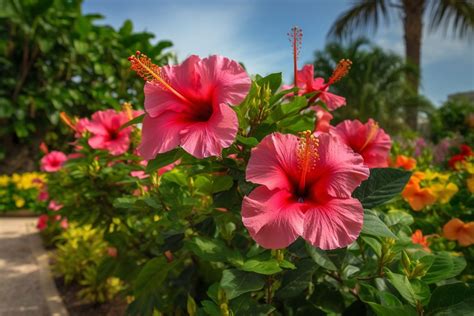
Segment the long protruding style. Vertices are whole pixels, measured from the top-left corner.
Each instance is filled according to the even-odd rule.
[[[297,87],[297,83],[298,61],[298,57],[301,49],[303,33],[301,28],[294,26],[287,34],[292,47],[293,58],[294,78],[294,86]]]

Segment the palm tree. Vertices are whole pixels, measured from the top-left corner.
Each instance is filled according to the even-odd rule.
[[[356,61],[351,68],[350,74],[331,88],[333,92],[346,98],[347,106],[341,108],[334,112],[336,124],[340,120],[357,118],[363,121],[373,117],[385,129],[391,133],[406,128],[404,118],[408,109],[415,103],[420,105],[418,110],[429,111],[430,107],[428,102],[417,95],[410,95],[405,74],[416,75],[416,68],[406,64],[402,57],[394,53],[387,52],[372,44],[366,38],[360,38],[345,45],[338,42],[329,42],[324,49],[315,52],[314,68],[316,77],[329,77],[338,61],[343,58],[347,58]]]
[[[451,31],[458,37],[463,38],[471,36],[474,29],[474,2],[470,0],[357,0],[352,7],[340,15],[330,29],[328,36],[337,39],[347,38],[358,32],[365,32],[371,29],[375,31],[382,21],[389,24],[394,15],[402,19],[404,31],[405,55],[407,62],[420,69],[421,44],[423,27],[423,16],[425,12],[429,12],[429,22],[428,27],[431,32],[443,28],[445,32]],[[420,83],[420,76],[415,74],[407,74],[407,78],[411,86],[412,94],[417,94]],[[412,128],[416,130],[417,126],[417,107],[413,106],[407,113],[407,121]]]

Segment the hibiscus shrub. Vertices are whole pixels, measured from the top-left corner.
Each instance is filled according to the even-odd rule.
[[[307,66],[295,73],[295,85],[282,87],[281,73],[250,78],[238,63],[222,56],[199,57],[191,56],[179,65],[158,67],[145,55],[138,52],[129,58],[132,69],[145,79],[145,113],[134,112],[127,103],[122,112],[104,111],[95,113],[90,120],[62,117],[76,134],[73,152],[48,177],[48,193],[61,208],[49,215],[60,216],[81,225],[90,225],[102,234],[110,253],[97,267],[97,280],[105,282],[112,276],[123,281],[122,295],[130,302],[128,313],[132,315],[175,314],[205,315],[336,314],[417,315],[468,311],[474,291],[471,284],[458,280],[466,265],[466,259],[451,248],[429,248],[422,234],[414,232],[414,220],[400,194],[413,176],[409,170],[388,168],[391,139],[376,122],[345,121],[335,127],[330,126],[331,112],[345,104],[345,99],[328,91],[349,72],[351,61],[341,60],[330,79],[313,78],[313,68]],[[296,53],[301,42],[301,30],[293,28],[290,36]]]

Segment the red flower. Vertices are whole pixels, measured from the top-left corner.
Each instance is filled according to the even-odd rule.
[[[448,162],[449,165],[452,169],[457,170],[459,169],[459,164],[467,160],[466,159],[466,158],[474,155],[471,148],[467,145],[464,144],[460,146],[461,153],[456,155],[452,156]]]

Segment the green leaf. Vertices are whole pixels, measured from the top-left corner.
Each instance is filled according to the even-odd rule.
[[[429,284],[434,283],[451,278],[455,277],[465,269],[466,265],[466,260],[462,257],[456,257],[447,252],[439,252],[434,256],[434,260],[426,274],[422,279],[425,282]]]
[[[385,223],[389,226],[393,226],[398,224],[405,225],[410,225],[414,223],[413,215],[412,217],[409,213],[399,210],[389,210],[387,214],[385,215],[384,219]]]
[[[279,73],[273,73],[262,78],[257,79],[257,81],[258,85],[262,86],[266,84],[268,84],[273,94],[277,91],[280,86],[282,82],[282,74],[281,72]]]
[[[255,259],[250,259],[246,261],[240,269],[244,271],[257,273],[267,275],[271,275],[282,271],[277,260],[274,259],[264,260],[257,258]]]
[[[370,170],[370,177],[362,183],[353,193],[353,197],[358,199],[362,204],[364,208],[372,208],[380,205],[390,200],[401,192],[410,178],[411,172],[398,169],[388,168],[375,168]]]
[[[361,232],[363,234],[381,237],[397,238],[393,233],[386,225],[376,214],[376,213],[370,210],[364,210],[364,221],[363,226]]]
[[[157,157],[152,160],[149,161],[147,166],[146,169],[146,173],[150,174],[151,173],[176,161],[181,158],[184,153],[182,149],[178,148],[176,148],[176,149],[157,155]]]
[[[375,238],[367,236],[361,236],[361,238],[375,253],[378,257],[380,257],[382,252],[382,246],[380,242]]]
[[[413,279],[409,281],[411,285],[417,298],[422,304],[422,305],[426,305],[429,303],[431,294],[430,289],[428,285],[422,281],[418,279]]]
[[[188,293],[187,304],[187,309],[188,315],[193,316],[195,316],[196,315],[197,307],[196,303],[192,296],[191,297]]]
[[[307,258],[300,261],[296,264],[297,268],[296,270],[289,271],[285,273],[283,277],[281,286],[276,293],[277,297],[285,299],[297,296],[306,289],[307,289],[311,282],[313,274],[318,268],[311,259]]]
[[[298,114],[301,110],[307,106],[307,101],[305,97],[295,96],[290,102],[276,105],[270,116],[272,122],[279,122],[280,124],[284,123],[281,119],[286,118],[292,115]],[[295,119],[301,119],[299,116]],[[283,124],[286,126],[287,124]]]
[[[207,315],[215,316],[219,316],[221,315],[220,311],[219,306],[214,303],[214,302],[207,300],[203,300],[201,303],[203,307],[203,308]]]
[[[409,302],[412,306],[416,306],[417,304],[417,296],[410,283],[407,277],[404,275],[392,273],[391,271],[387,270],[386,269],[386,273],[390,282],[397,290],[404,299]]]
[[[335,264],[334,264],[323,250],[316,248],[308,244],[306,244],[306,248],[308,253],[313,260],[320,266],[328,270],[337,271],[337,268]]]
[[[342,314],[345,308],[344,303],[344,298],[338,289],[325,283],[317,284],[311,297],[309,300],[314,305],[326,312],[328,314]]]
[[[255,147],[259,143],[257,139],[253,137],[246,137],[239,135],[237,135],[236,140],[240,143],[250,147]]]
[[[258,316],[268,315],[276,309],[274,307],[267,304],[263,304],[258,302],[254,299],[251,298],[250,294],[245,294],[247,295],[242,295],[235,299],[230,302],[230,307],[235,316],[249,316],[253,315]]]
[[[186,241],[185,244],[186,248],[192,251],[196,255],[201,258],[208,261],[215,261],[230,262],[237,265],[243,265],[243,259],[240,253],[236,250],[232,250],[227,247],[221,240],[213,239],[213,240],[203,237],[195,237],[190,240]]]
[[[265,283],[263,278],[259,274],[249,273],[233,269],[231,270],[224,270],[220,284],[225,291],[228,299],[230,300],[248,292],[258,291],[262,289]]]
[[[152,292],[158,289],[162,289],[162,284],[167,277],[169,271],[175,266],[178,261],[174,261],[169,264],[164,257],[159,257],[151,260],[147,262],[140,272],[135,282],[134,290],[136,295],[140,295],[145,292]]]
[[[120,125],[120,130],[124,129],[130,126],[140,123],[142,123],[145,116],[145,114],[142,114],[132,119],[121,126]]]
[[[217,176],[213,178],[212,187],[212,193],[215,193],[229,190],[233,185],[234,184],[233,179],[231,176],[226,175],[224,176]]]
[[[447,284],[436,288],[433,292],[427,310],[429,315],[466,315],[473,310],[471,306],[474,306],[474,287],[471,285],[460,283]]]
[[[381,316],[415,316],[417,315],[416,310],[412,307],[408,305],[402,306],[386,306],[382,305],[372,302],[368,302],[369,305],[375,313],[376,315]]]

